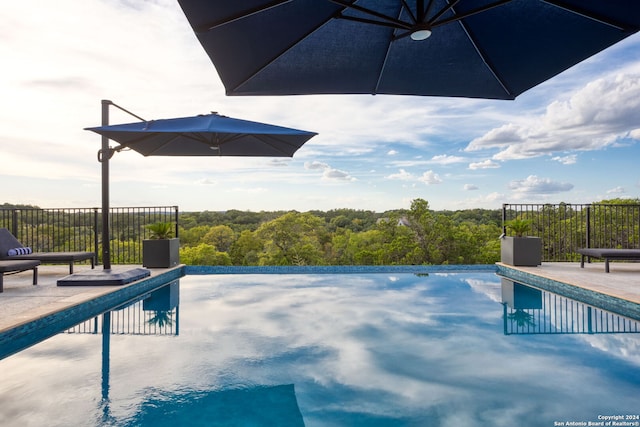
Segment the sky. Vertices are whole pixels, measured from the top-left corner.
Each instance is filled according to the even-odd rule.
[[[610,198],[640,198],[640,34],[634,35],[523,94],[513,101],[385,95],[323,95],[267,97],[228,97],[214,67],[195,36],[176,0],[25,0],[3,4],[0,17],[0,203],[29,204],[47,208],[98,208],[101,203],[101,169],[96,157],[102,138],[84,128],[101,125],[101,99],[107,99],[146,119],[185,117],[214,111],[227,116],[317,132],[292,158],[196,158],[145,157],[133,151],[116,153],[110,163],[110,204],[115,207],[178,205],[181,211],[222,211],[232,209],[255,211],[357,209],[377,211],[409,208],[413,199],[426,199],[433,210],[451,210],[476,208],[499,209],[503,203],[588,203]],[[136,121],[111,107],[110,124]]]

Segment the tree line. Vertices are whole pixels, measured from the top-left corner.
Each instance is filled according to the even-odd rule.
[[[267,211],[258,212],[231,210],[223,212],[178,212],[181,262],[188,265],[348,265],[491,264],[500,260],[500,236],[503,232],[502,214],[507,220],[519,218],[531,221],[532,235],[543,238],[543,261],[576,261],[576,248],[584,246],[629,248],[638,247],[640,239],[640,199],[614,199],[578,205],[565,204],[507,205],[505,209],[470,209],[454,211],[433,211],[426,200],[414,199],[409,209],[392,210],[381,213],[366,210],[338,209],[327,211]],[[86,250],[94,246],[94,210],[41,210],[37,206],[0,204],[0,222],[10,228],[12,221],[11,209],[20,209],[29,214],[19,220],[19,226],[26,230],[32,241],[47,244],[42,250]],[[111,257],[114,264],[135,264],[141,262],[141,243],[147,234],[148,225],[159,221],[158,214],[144,211],[112,213],[111,230]]]
[[[347,209],[300,212],[296,211],[252,212],[232,210],[224,212],[181,212],[179,218],[180,254],[181,262],[190,265],[397,265],[426,264],[490,264],[500,260],[501,210],[474,209],[454,211],[433,211],[426,200],[414,199],[410,208],[377,213],[372,211]]]

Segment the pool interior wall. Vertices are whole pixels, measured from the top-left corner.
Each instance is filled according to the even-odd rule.
[[[168,334],[129,332],[60,334],[0,362],[0,425],[40,426],[87,425],[111,426],[220,425],[392,426],[509,425],[548,426],[560,421],[595,422],[599,414],[634,414],[640,392],[640,334],[504,334],[502,281],[492,270],[467,272],[435,270],[405,273],[394,272],[346,274],[244,274],[188,275],[179,280],[179,299],[169,291],[167,300],[177,304],[170,318],[177,332]],[[117,310],[122,313],[138,304],[143,312],[145,300]],[[146,322],[147,317],[128,316],[131,322]]]

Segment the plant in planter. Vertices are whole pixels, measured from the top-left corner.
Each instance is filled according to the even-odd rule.
[[[168,222],[160,222],[156,223],[147,225],[147,229],[151,232],[150,239],[169,239],[173,237],[173,227],[172,223]]]
[[[506,228],[515,234],[515,236],[503,236],[501,242],[501,262],[511,265],[518,266],[537,266],[541,264],[542,252],[542,240],[537,237],[525,236],[531,229],[531,220],[515,219],[506,223]]]
[[[147,228],[150,232],[150,239],[143,240],[143,266],[151,268],[167,268],[175,266],[179,264],[179,238],[173,238],[173,223],[160,222],[147,225]]]
[[[525,234],[531,231],[531,226],[532,220],[516,219],[507,222],[506,227],[515,234],[516,237],[525,237]]]

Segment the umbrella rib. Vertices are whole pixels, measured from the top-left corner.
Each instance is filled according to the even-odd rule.
[[[276,151],[282,153],[286,157],[293,157],[293,155],[289,155],[286,151],[281,149],[275,145],[271,143],[268,139],[270,138],[274,139],[283,144],[287,145],[291,147],[296,147],[296,145],[281,139],[277,139],[274,135],[260,134],[255,134],[254,137],[272,148]]]
[[[292,144],[282,139],[278,139],[275,135],[267,134],[252,134],[251,136],[257,139],[264,144],[272,148],[276,151],[284,155],[284,156],[291,157],[288,152],[280,148],[276,145],[270,142],[270,139],[274,139],[278,142],[284,145],[287,145],[291,147],[298,147],[294,144]],[[222,155],[222,149],[221,147],[236,140],[246,137],[246,135],[236,134],[224,134],[216,133],[216,137],[217,136],[223,135],[221,139],[219,139],[217,145],[212,144],[208,141],[203,141],[198,138],[192,138],[198,140],[199,142],[203,142],[212,147],[217,147],[219,155]],[[185,134],[184,136],[189,136]]]
[[[120,146],[115,148],[122,150],[125,147],[129,148],[133,148],[131,146],[145,141],[148,139],[153,137],[153,135],[147,133],[143,133],[139,138],[135,138],[131,140],[124,143],[118,141],[120,144]]]
[[[329,0],[330,2],[335,3],[339,5],[365,13],[384,20],[390,22],[388,23],[396,24],[395,28],[408,29],[412,26],[400,20],[383,14],[367,8],[353,4],[348,1],[342,0]],[[367,23],[384,25],[381,21],[371,21]],[[341,11],[337,17],[341,18],[345,18]],[[348,17],[349,19],[354,17]]]
[[[424,20],[424,0],[416,0],[416,13],[417,21],[416,21],[414,17],[414,22],[420,21]],[[410,10],[407,6],[406,1],[402,0],[403,4]]]
[[[177,134],[175,135],[162,144],[156,147],[152,150],[146,155],[145,156],[151,155],[155,153],[162,148],[169,144],[177,138],[183,134]]]
[[[429,24],[431,24],[434,22],[444,14],[448,11],[453,9],[453,7],[461,0],[455,0],[450,3],[449,3],[439,11],[429,20]]]
[[[430,22],[432,28],[447,24],[455,21],[459,21],[466,18],[474,15],[480,13],[484,12],[502,5],[510,2],[513,0],[500,0],[495,2],[476,9],[470,11],[463,14],[456,14],[451,18],[440,20],[442,21],[435,22],[439,16],[433,18]],[[456,4],[451,4],[452,7]]]
[[[515,99],[515,96],[512,91],[508,88],[506,84],[502,79],[497,73],[477,44],[466,26],[462,21],[458,21],[458,23],[466,34],[471,44],[472,44],[478,55],[499,84],[504,89],[505,93],[509,95],[511,99]]]
[[[157,146],[147,154],[144,155],[148,156],[153,154],[172,142],[179,137],[185,137],[196,141],[204,144],[211,145],[206,139],[200,138],[192,133],[177,133],[162,144]],[[132,140],[120,145],[120,146],[115,149],[121,149],[125,147],[133,149],[135,145],[143,142],[154,137],[154,134],[145,134],[138,138]]]
[[[345,15],[338,15],[337,18],[361,23],[370,24],[387,27],[395,29],[403,29],[410,30],[412,26],[409,24],[405,24],[401,26],[396,23],[386,22],[369,19],[364,18]]]
[[[401,0],[407,12],[411,18],[414,24],[415,23],[420,22],[424,18],[422,8],[423,10],[423,1],[425,0],[418,0],[417,2],[416,11],[415,15],[409,6],[406,0]]]
[[[215,29],[219,27],[250,16],[267,10],[281,5],[287,3],[291,2],[293,0],[274,0],[262,6],[255,7],[249,10],[243,11],[219,21],[216,21],[201,25],[194,29],[196,32],[201,33],[209,31]]]
[[[426,10],[424,10],[422,18],[421,17],[420,21],[424,20],[425,17],[429,16],[430,13],[433,8],[435,1],[436,0],[429,0]]]
[[[397,37],[393,34],[388,45],[387,46],[387,50],[385,54],[384,60],[381,65],[380,69],[378,73],[378,77],[374,89],[373,94],[378,93],[378,89],[381,83],[383,72],[386,66],[389,56],[391,48],[391,45],[396,39],[404,37],[412,33],[410,30],[406,32],[400,37]],[[398,13],[401,14],[403,9],[401,7]]]
[[[566,3],[566,2],[559,0],[542,0],[543,2],[570,12],[612,27],[627,32],[635,32],[639,30],[639,27],[630,26],[614,20],[585,10]]]

